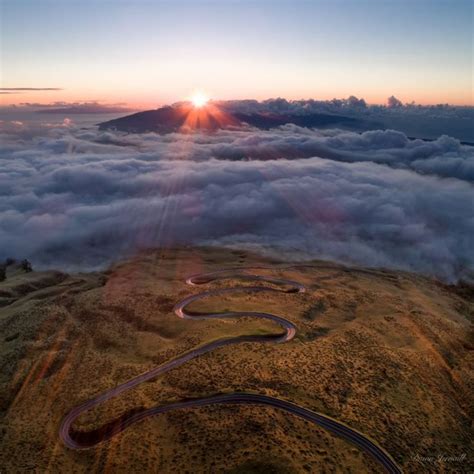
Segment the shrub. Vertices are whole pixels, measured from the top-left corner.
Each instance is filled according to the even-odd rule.
[[[0,265],[0,282],[6,280],[6,266],[4,265]]]
[[[31,272],[33,270],[32,267],[31,263],[26,259],[23,259],[21,263],[21,269],[25,271],[27,273]]]

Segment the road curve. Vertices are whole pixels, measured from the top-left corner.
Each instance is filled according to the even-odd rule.
[[[59,437],[66,446],[72,449],[83,449],[92,447],[111,438],[130,426],[151,416],[179,409],[221,404],[246,404],[271,406],[311,422],[352,443],[374,459],[390,474],[403,473],[389,453],[367,436],[348,426],[326,415],[315,412],[285,400],[269,396],[243,392],[217,395],[185,400],[151,408],[134,410],[92,432],[85,433],[74,431],[72,425],[81,414],[106,401],[144,382],[186,363],[190,360],[221,347],[245,342],[276,343],[290,341],[296,335],[296,326],[291,322],[281,317],[269,313],[253,312],[194,313],[185,309],[191,303],[207,297],[246,291],[255,293],[262,292],[281,292],[292,293],[305,291],[305,286],[295,281],[262,276],[246,272],[252,269],[270,269],[274,267],[254,266],[234,268],[190,276],[185,282],[190,285],[199,285],[222,279],[238,277],[242,279],[268,282],[280,286],[280,288],[260,286],[240,287],[211,290],[189,296],[177,303],[174,308],[175,315],[184,319],[234,318],[239,317],[255,317],[270,320],[278,324],[285,330],[281,333],[266,335],[246,335],[220,339],[198,347],[171,360],[166,363],[110,389],[72,409],[62,420],[59,431]],[[277,268],[280,269],[310,265],[295,265]]]

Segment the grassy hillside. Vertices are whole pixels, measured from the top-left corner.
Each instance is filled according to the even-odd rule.
[[[250,319],[202,321],[179,320],[171,311],[176,301],[202,289],[253,284],[233,279],[192,288],[184,283],[186,275],[230,266],[279,263],[248,253],[221,249],[187,248],[144,254],[102,273],[67,275],[57,272],[10,272],[0,286],[0,471],[106,472],[378,472],[379,467],[352,446],[304,422],[266,407],[226,406],[177,411],[146,420],[97,448],[75,452],[63,447],[56,434],[62,417],[74,406],[197,345],[225,336],[279,331],[272,323]],[[193,309],[219,311],[229,309],[273,312],[293,321],[299,329],[295,339],[285,344],[246,344],[220,349],[141,386],[84,415],[76,429],[92,430],[130,410],[184,398],[223,392],[250,391],[281,397],[330,415],[371,436],[391,453],[406,472],[468,472],[474,469],[472,457],[474,371],[473,293],[469,286],[447,286],[424,277],[401,272],[349,268],[316,261],[313,268],[262,271],[258,273],[294,279],[305,284],[310,290],[302,294],[242,294],[210,298],[194,305]],[[461,456],[466,453],[467,459],[441,461],[421,459],[440,456]]]

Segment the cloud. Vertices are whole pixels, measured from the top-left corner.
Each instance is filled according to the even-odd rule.
[[[58,91],[63,90],[62,88],[50,87],[2,87],[1,86],[0,91],[50,91]]]
[[[412,137],[427,138],[436,138],[443,134],[447,134],[467,142],[474,143],[474,107],[462,106],[454,106],[443,104],[424,106],[413,103],[404,105],[394,97],[389,98],[388,105],[368,105],[365,101],[354,96],[344,99],[334,99],[326,101],[312,99],[304,100],[269,99],[261,102],[254,100],[232,101],[220,101],[216,103],[230,113],[243,113],[247,114],[258,113],[295,115],[326,114],[342,115],[356,119],[359,129],[394,128],[403,132]]]
[[[396,108],[403,107],[403,103],[398,99],[394,96],[392,94],[387,100],[387,107],[390,108]]]
[[[123,104],[104,104],[94,101],[91,102],[59,103],[43,105],[37,105],[37,112],[53,114],[93,114],[116,113],[125,113],[136,109],[134,109],[127,107]],[[27,105],[32,106],[32,103]]]
[[[369,116],[374,113],[384,113],[392,115],[401,113],[441,117],[468,117],[472,119],[474,111],[474,107],[464,106],[453,106],[448,104],[422,105],[411,103],[404,104],[393,95],[388,98],[387,105],[369,104],[362,98],[351,95],[347,98],[327,100],[308,99],[292,100],[281,98],[273,98],[261,101],[253,100],[232,100],[214,101],[214,103],[231,112],[252,113],[272,113],[301,115],[319,113],[329,113],[344,114],[351,113],[359,115]]]
[[[56,101],[51,103],[36,103],[26,102],[18,104],[6,106],[0,106],[0,111],[5,115],[13,113],[26,113],[33,112],[51,114],[101,114],[118,113],[122,114],[128,112],[136,110],[127,106],[125,103],[116,103],[108,104],[97,101],[73,102]]]
[[[123,146],[140,146],[142,151],[162,153],[162,156],[178,159],[202,161],[212,157],[224,160],[258,160],[295,159],[317,157],[343,162],[372,162],[402,169],[410,169],[421,173],[456,178],[468,181],[474,181],[474,147],[464,146],[457,140],[447,136],[442,136],[433,141],[411,140],[401,132],[390,130],[376,130],[359,133],[337,130],[314,131],[292,125],[288,125],[269,131],[252,130],[236,131],[221,131],[217,134],[189,136],[187,142],[190,146],[182,148],[182,134],[169,134],[160,138],[156,134],[134,135],[121,135],[108,132],[89,138],[95,142],[107,143]]]
[[[195,244],[229,245],[263,249],[288,258],[323,258],[349,263],[412,270],[451,280],[471,275],[474,270],[474,220],[472,214],[474,191],[472,183],[472,148],[461,146],[458,141],[445,137],[433,142],[414,141],[395,131],[375,131],[359,135],[338,130],[317,132],[290,126],[271,131],[223,131],[213,134],[125,135],[82,128],[70,124],[29,136],[11,131],[2,137],[0,185],[0,257],[30,258],[35,265],[82,269],[99,267],[142,248],[164,245]]]

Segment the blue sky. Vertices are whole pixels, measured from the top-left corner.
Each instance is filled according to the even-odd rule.
[[[473,103],[473,3],[469,0],[410,0],[374,1],[362,0],[218,2],[121,0],[117,1],[84,1],[2,0],[1,66],[2,87],[60,87],[63,91],[37,91],[2,95],[4,104],[17,101],[92,100],[119,101],[134,103],[161,103],[185,98],[197,88],[216,98],[264,98],[274,96],[293,98],[328,98],[355,95],[364,97],[370,102],[380,102],[393,93],[403,100],[424,103]]]

